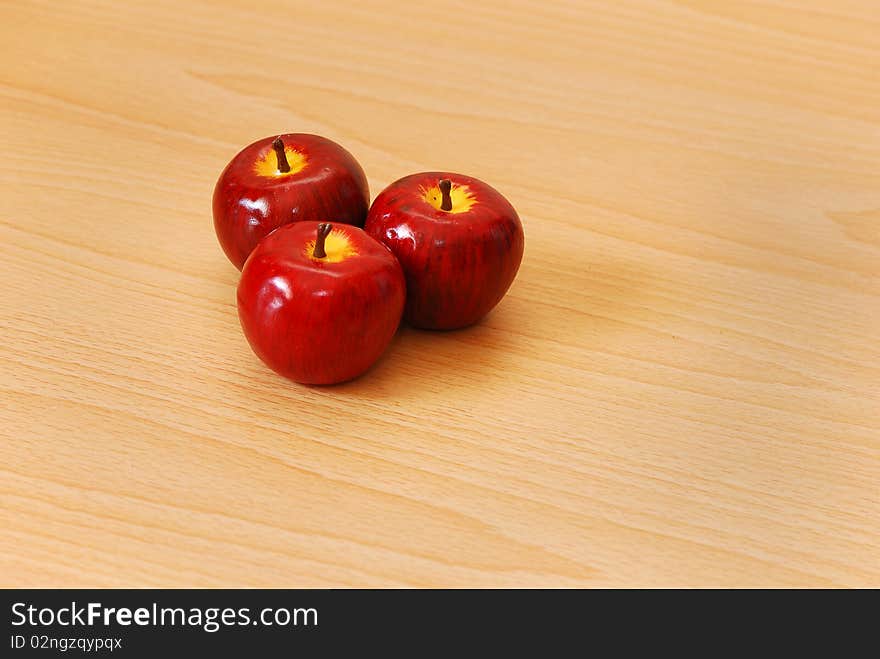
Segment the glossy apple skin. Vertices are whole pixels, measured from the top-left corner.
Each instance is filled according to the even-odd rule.
[[[498,191],[478,179],[448,172],[426,172],[405,177],[391,184],[376,198],[368,214],[365,231],[389,247],[401,263],[406,277],[407,299],[404,317],[409,324],[419,328],[445,330],[461,328],[477,322],[496,306],[513,282],[521,262],[524,248],[523,228],[516,211]],[[439,210],[424,200],[422,190],[435,185],[442,178],[450,179],[454,185],[467,185],[477,201],[469,210],[454,214]]]
[[[260,240],[280,225],[303,220],[329,221],[362,227],[369,207],[369,190],[364,171],[351,154],[338,144],[320,136],[294,133],[280,136],[286,146],[294,148],[305,156],[307,165],[301,171],[286,176],[272,177],[262,176],[255,171],[255,163],[267,153],[274,153],[271,145],[277,136],[267,137],[246,147],[236,155],[223,171],[215,187],[213,198],[213,213],[215,230],[222,248],[232,263],[239,269]]]
[[[362,229],[344,225],[334,225],[348,234],[358,253],[338,263],[315,261],[308,256],[307,244],[315,239],[317,222],[297,222],[279,228],[261,241],[245,263],[237,291],[238,313],[245,336],[258,357],[280,375],[301,383],[321,385],[343,382],[361,375],[381,356],[393,337],[400,322],[405,300],[405,281],[400,265],[387,248],[368,236]]]

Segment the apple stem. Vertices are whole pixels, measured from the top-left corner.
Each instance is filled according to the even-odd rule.
[[[279,137],[273,141],[272,145],[275,151],[277,159],[277,167],[279,172],[286,173],[290,171],[290,167],[286,155],[285,146],[281,138]]]
[[[441,179],[438,184],[442,197],[440,209],[444,211],[452,211],[451,187],[452,183],[449,179]]]
[[[326,257],[325,246],[325,242],[326,238],[332,229],[332,224],[328,223],[319,223],[317,229],[317,235],[313,253],[313,258],[322,258]]]

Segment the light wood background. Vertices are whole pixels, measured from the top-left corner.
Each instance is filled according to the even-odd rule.
[[[880,586],[880,24],[875,0],[633,1],[227,2],[4,1],[0,5],[0,219],[2,223],[2,411],[0,415],[0,576],[1,585],[355,586]],[[475,175],[498,187],[522,213],[527,249],[517,281],[498,309],[479,326],[451,334],[402,329],[387,356],[366,377],[341,387],[310,389],[279,379],[254,358],[240,331],[234,300],[238,272],[225,260],[213,233],[210,201],[215,178],[241,145],[285,130],[321,133],[345,145],[364,164],[374,197],[389,182],[414,171],[443,168]]]

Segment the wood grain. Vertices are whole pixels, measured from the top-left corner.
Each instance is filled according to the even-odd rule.
[[[0,218],[2,239],[0,469],[0,584],[15,586],[511,586],[880,586],[880,44],[873,0],[724,2],[631,0],[360,2],[3,1],[0,5]],[[458,170],[490,181],[518,207],[526,229],[526,256],[511,293],[481,325],[451,334],[402,329],[386,357],[366,377],[337,388],[306,388],[276,378],[253,357],[240,331],[233,299],[238,272],[225,260],[213,234],[210,201],[215,178],[235,151],[256,138],[287,131],[318,132],[345,145],[363,163],[374,195],[399,176],[426,169]]]

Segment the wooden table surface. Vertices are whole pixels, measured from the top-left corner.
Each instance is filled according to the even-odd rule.
[[[0,443],[0,584],[15,586],[880,586],[880,44],[875,0],[742,2],[650,0],[357,2],[5,1],[0,6],[0,214],[3,248]],[[286,131],[320,133],[345,145],[365,167],[374,197],[388,183],[415,170],[448,169],[480,177],[501,190],[522,214],[527,248],[517,280],[499,307],[480,325],[450,334],[401,329],[385,358],[363,378],[335,388],[306,388],[278,378],[254,357],[241,333],[234,303],[238,273],[222,254],[212,229],[211,196],[216,177],[239,148],[257,138]]]

